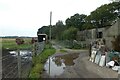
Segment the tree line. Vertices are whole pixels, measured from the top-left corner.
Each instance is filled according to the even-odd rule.
[[[90,13],[90,15],[80,14],[77,13],[72,16],[71,16],[65,20],[65,24],[63,24],[63,22],[59,20],[60,21],[56,22],[56,24],[51,26],[52,35],[52,39],[63,40],[76,40],[76,37],[77,31],[81,31],[89,29],[92,29],[97,27],[100,28],[108,26],[112,26],[110,25],[117,19],[115,18],[120,18],[120,1],[118,2],[114,2],[107,4],[102,5],[95,10]],[[49,38],[49,26],[41,26],[43,27],[39,28],[37,34],[39,33],[46,34],[47,34]]]

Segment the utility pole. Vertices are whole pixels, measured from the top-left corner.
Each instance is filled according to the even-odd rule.
[[[51,42],[51,28],[52,16],[52,12],[50,12],[50,29],[49,34],[50,38],[49,36],[49,42]],[[49,58],[49,77],[50,75],[50,56]]]
[[[49,40],[51,41],[51,28],[52,16],[52,12],[50,12],[50,27],[49,36],[50,36]]]

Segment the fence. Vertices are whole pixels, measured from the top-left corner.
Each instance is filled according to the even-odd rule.
[[[18,78],[18,67],[17,56],[13,56],[10,54],[8,53],[10,52],[6,52],[9,54],[2,57],[2,78]],[[24,61],[22,57],[21,58],[21,72],[20,70],[21,74],[21,78],[27,78],[27,76],[29,73],[29,71],[32,66],[32,62],[30,61]]]
[[[34,44],[33,45],[33,55],[37,55],[41,53],[43,51],[45,44],[44,40],[43,42],[37,42]]]
[[[2,56],[2,78],[18,78],[19,76],[18,71],[18,64],[17,59],[18,61],[17,57],[11,55],[11,54],[7,54],[9,55]],[[29,72],[32,66],[32,61],[24,61],[22,57],[20,55],[21,59],[21,62],[20,60],[21,66],[21,70],[20,68],[21,72],[20,70],[21,74],[21,76],[19,77],[24,78],[27,78],[29,74]],[[37,56],[39,54],[44,50],[45,42],[36,42],[33,46],[33,54],[34,52]]]

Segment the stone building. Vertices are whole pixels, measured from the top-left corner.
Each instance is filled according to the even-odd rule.
[[[104,38],[106,42],[106,46],[111,49],[112,49],[112,42],[110,41],[114,41],[114,37],[115,39],[119,34],[120,36],[120,19],[118,19],[111,25],[113,26],[107,26],[103,28],[98,28],[96,33],[96,29],[91,29],[82,31],[78,31],[77,34],[77,40],[80,41],[86,41],[86,44],[88,44],[93,41],[100,39],[103,39]],[[96,34],[97,32],[97,36]]]

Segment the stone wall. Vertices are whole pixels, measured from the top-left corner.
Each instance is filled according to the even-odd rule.
[[[114,41],[115,38],[119,35],[120,35],[120,20],[119,18],[116,22],[116,24],[115,22],[112,26],[104,28],[103,33],[103,37],[106,41],[106,44],[108,48],[112,49],[112,42],[110,41]]]
[[[111,49],[112,49],[112,45],[111,41],[114,41],[114,38],[118,36],[119,34],[120,36],[120,19],[118,19],[112,26],[108,26],[104,28],[98,28],[98,32],[102,32],[103,36],[101,37],[104,38],[106,41],[106,46]],[[96,29],[89,29],[91,30],[79,31],[78,30],[77,36],[77,40],[80,41],[86,41],[86,44],[90,45],[87,43],[89,43],[96,40],[96,33]],[[97,39],[101,39],[102,38],[97,38]]]

